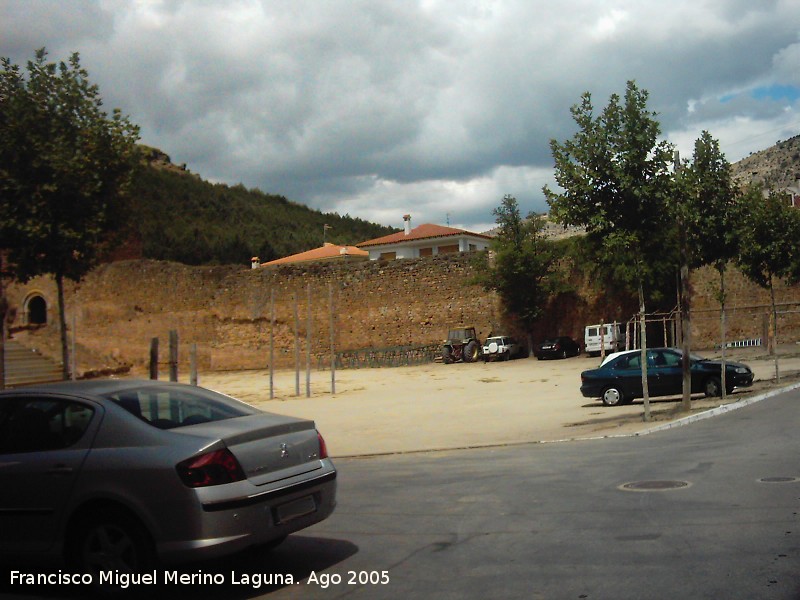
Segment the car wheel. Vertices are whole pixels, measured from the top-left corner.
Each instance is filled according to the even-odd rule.
[[[100,572],[117,571],[121,573],[140,573],[152,569],[157,562],[152,541],[144,528],[135,518],[120,510],[102,509],[79,520],[72,529],[65,548],[67,564],[77,572],[87,573],[99,576]]]
[[[705,381],[704,388],[704,393],[706,397],[716,397],[721,395],[721,390],[722,388],[720,379],[717,377],[710,377]]]
[[[619,388],[613,387],[609,387],[604,390],[602,397],[602,401],[605,406],[616,406],[624,404],[624,396]]]

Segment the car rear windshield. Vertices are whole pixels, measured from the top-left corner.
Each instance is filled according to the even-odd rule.
[[[153,386],[126,390],[109,394],[106,397],[134,415],[160,429],[167,429],[223,420],[258,413],[257,409],[224,395],[198,387],[169,387]]]

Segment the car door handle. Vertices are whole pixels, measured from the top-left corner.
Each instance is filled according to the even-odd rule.
[[[56,475],[63,474],[70,474],[73,472],[73,468],[66,465],[60,464],[54,466],[46,471],[47,473]]]

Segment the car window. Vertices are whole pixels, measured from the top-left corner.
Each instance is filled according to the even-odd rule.
[[[154,386],[114,393],[106,396],[132,414],[160,429],[167,429],[227,419],[257,413],[256,409],[223,395],[201,388],[191,388],[183,387],[167,388]]]
[[[87,405],[67,400],[44,398],[9,398],[0,402],[0,453],[19,453],[61,449],[74,445],[85,433],[94,413],[94,409]]]
[[[678,367],[682,366],[682,355],[675,352],[667,351],[662,352],[665,367]]]
[[[611,366],[612,369],[641,369],[641,357],[640,353],[634,353],[632,354],[624,355],[618,358]]]

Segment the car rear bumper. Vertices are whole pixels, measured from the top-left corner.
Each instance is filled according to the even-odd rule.
[[[312,479],[229,500],[203,503],[195,516],[194,533],[181,540],[164,541],[156,544],[159,557],[164,563],[172,563],[212,558],[230,554],[275,540],[324,520],[332,513],[336,505],[337,471],[333,468]]]
[[[601,398],[603,390],[601,386],[594,384],[585,384],[580,387],[581,394],[587,398]]]

